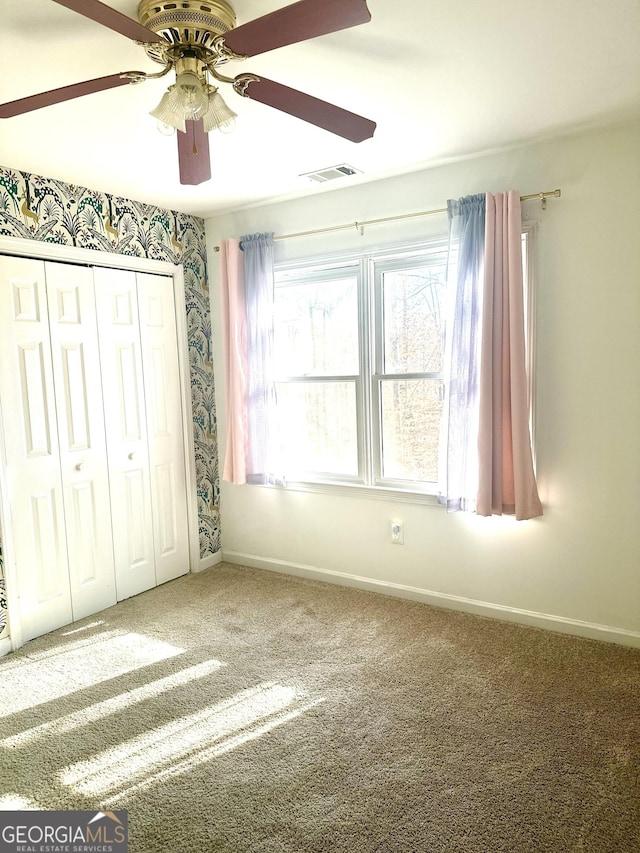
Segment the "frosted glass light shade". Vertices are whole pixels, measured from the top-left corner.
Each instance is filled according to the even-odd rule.
[[[176,84],[169,91],[171,108],[185,119],[195,121],[199,120],[208,109],[208,97],[198,76],[189,70],[177,75]]]
[[[203,118],[204,129],[207,133],[212,130],[218,129],[224,132],[230,132],[234,127],[237,114],[230,109],[216,89],[210,92],[208,96],[208,108]]]
[[[172,86],[163,96],[160,102],[156,108],[150,112],[150,115],[158,119],[159,124],[168,125],[182,132],[186,132],[185,119],[175,108],[172,98],[172,90],[175,88]]]

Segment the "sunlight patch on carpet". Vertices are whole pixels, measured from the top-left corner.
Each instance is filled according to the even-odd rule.
[[[38,804],[33,801],[19,795],[11,793],[8,793],[0,797],[0,811],[28,811],[33,810],[38,811],[42,809]]]
[[[26,654],[18,657],[11,657],[2,660],[1,664],[3,676],[8,671],[21,669],[30,662],[49,660],[62,654],[66,654],[74,650],[88,649],[97,642],[102,642],[113,637],[122,636],[125,631],[115,629],[103,631],[99,634],[72,641],[64,642],[44,649],[40,651],[30,651]]]
[[[7,716],[88,688],[94,685],[182,653],[184,650],[162,641],[134,633],[124,632],[106,632],[88,640],[81,640],[55,649],[41,656],[36,655],[12,661],[12,665],[2,668],[3,698],[0,716]]]
[[[210,747],[200,750],[194,755],[189,756],[162,770],[147,777],[143,781],[123,789],[116,794],[106,798],[103,804],[108,805],[120,802],[127,797],[168,779],[193,770],[197,766],[258,738],[268,733],[277,727],[289,722],[319,704],[325,700],[321,698],[303,704],[288,712],[280,712],[261,725],[255,725],[234,736],[228,737]]]
[[[121,745],[111,748],[88,759],[71,765],[59,774],[60,781],[81,793],[90,796],[120,795],[158,780],[163,774],[174,775],[259,736],[293,718],[322,700],[304,703],[304,693],[269,681],[253,688],[247,689],[224,701],[145,733]]]
[[[76,628],[67,631],[61,632],[61,636],[68,636],[83,632],[102,625],[105,624],[105,620],[97,620],[99,621],[92,622],[86,625]]]
[[[94,722],[145,700],[156,697],[169,690],[207,676],[224,666],[223,662],[213,659],[158,679],[139,687],[63,716],[1,740],[0,745],[11,748],[21,747],[43,736],[59,735],[77,728]]]

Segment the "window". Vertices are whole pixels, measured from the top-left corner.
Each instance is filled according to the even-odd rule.
[[[434,492],[438,477],[438,450],[442,397],[443,342],[444,334],[445,256],[441,249],[413,257],[399,257],[373,263],[374,306],[373,365],[371,384],[374,448],[374,475],[376,484],[399,488],[416,487]]]
[[[443,356],[446,285],[446,238],[428,244],[355,257],[280,266],[276,269],[274,340],[278,421],[285,477],[288,483],[313,484],[312,488],[347,486],[370,490],[373,495],[414,498],[418,495],[436,495],[438,490],[440,423],[443,401]],[[523,234],[525,282],[530,264],[529,229]]]
[[[363,293],[360,263],[330,268],[303,268],[276,275],[274,315],[277,407],[286,479],[318,481],[335,480],[346,482],[364,482],[363,465],[363,395],[362,344],[364,336],[360,334],[359,323]]]

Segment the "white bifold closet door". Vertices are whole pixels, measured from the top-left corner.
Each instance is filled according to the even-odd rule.
[[[6,459],[6,479],[11,529],[8,539],[15,561],[21,635],[25,641],[95,612],[189,571],[185,467],[172,278],[2,255],[0,259],[0,398]]]
[[[119,600],[186,573],[188,536],[185,476],[179,376],[176,355],[176,331],[172,280],[167,277],[96,267],[95,276],[99,337],[103,374],[106,428],[114,531],[119,531],[115,541],[116,580]]]

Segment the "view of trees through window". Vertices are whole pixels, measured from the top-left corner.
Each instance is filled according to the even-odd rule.
[[[443,326],[445,277],[442,251],[414,253],[324,267],[302,267],[281,271],[276,275],[274,352],[276,367],[279,430],[287,479],[356,482],[366,485],[434,484],[437,480],[439,428],[442,403]]]
[[[280,435],[288,477],[305,477],[311,472],[350,477],[358,477],[358,433],[356,387],[359,376],[358,274],[345,275],[341,270],[332,275],[324,273],[277,287],[275,302],[275,334],[274,347],[277,376],[289,379],[277,383]]]
[[[380,407],[382,454],[382,478],[389,479],[435,482],[438,477],[438,449],[442,399],[441,376],[443,357],[445,270],[443,265],[431,264],[405,269],[394,269],[383,272],[380,277],[382,296],[382,377],[380,381]],[[402,374],[413,374],[412,378],[401,378]]]
[[[443,387],[447,248],[445,238],[428,244],[321,263],[283,266],[276,271],[274,340],[279,433],[286,478],[291,481],[359,485],[372,488],[436,494],[438,490],[440,436],[444,394]],[[530,279],[532,225],[523,228],[523,258],[529,397],[532,402],[533,337],[529,327],[534,305]]]

